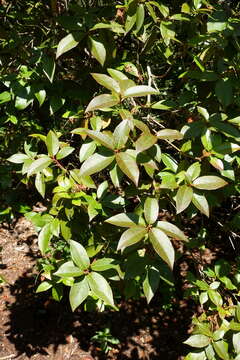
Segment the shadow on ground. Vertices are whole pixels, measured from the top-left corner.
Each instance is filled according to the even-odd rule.
[[[44,358],[52,352],[57,352],[60,345],[68,345],[70,335],[76,339],[82,350],[91,352],[95,359],[119,359],[123,360],[132,359],[146,359],[155,360],[159,359],[172,360],[180,359],[179,354],[183,354],[184,350],[182,343],[185,339],[193,311],[192,306],[183,301],[175,302],[172,306],[171,311],[163,311],[159,305],[159,298],[148,306],[144,299],[137,302],[131,301],[121,304],[119,312],[108,311],[101,313],[94,313],[84,312],[80,310],[72,313],[67,302],[58,303],[48,298],[47,294],[35,294],[35,277],[28,271],[18,278],[9,288],[11,296],[15,299],[10,303],[6,303],[6,310],[8,314],[8,321],[4,324],[8,341],[14,345],[18,355],[25,354],[25,359],[38,355],[36,359]],[[120,340],[120,345],[107,356],[99,352],[96,345],[92,344],[90,339],[97,331],[106,327],[110,327],[113,336]]]

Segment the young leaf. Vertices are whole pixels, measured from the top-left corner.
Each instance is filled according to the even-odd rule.
[[[99,172],[105,168],[113,162],[114,158],[114,156],[104,156],[97,153],[95,153],[86,160],[82,165],[80,170],[80,174],[79,174],[81,177],[91,175],[95,173]]]
[[[228,184],[226,181],[219,177],[215,176],[201,176],[194,180],[192,185],[196,188],[198,189],[205,190],[215,190],[225,186]]]
[[[37,173],[37,172],[41,171],[49,166],[52,162],[52,160],[47,156],[43,156],[45,157],[38,158],[37,160],[33,161],[31,165],[29,167],[27,175],[30,176]]]
[[[164,232],[157,228],[152,228],[149,233],[149,235],[150,241],[153,247],[156,252],[169,266],[172,270],[174,264],[174,260],[175,256],[174,249],[171,242],[168,237]]]
[[[69,51],[77,46],[79,42],[75,40],[72,34],[69,34],[62,39],[60,41],[58,44],[56,56],[56,58],[60,57],[60,56],[68,51]]]
[[[92,272],[86,276],[88,283],[89,286],[92,292],[103,301],[107,305],[114,307],[114,302],[113,297],[112,290],[105,278],[103,276],[96,272]]]
[[[134,226],[124,232],[121,237],[119,241],[117,250],[121,250],[122,251],[127,247],[132,245],[138,242],[147,234],[147,230],[145,227],[141,226]]]
[[[110,107],[118,104],[119,103],[119,99],[117,96],[109,94],[102,94],[92,99],[88,105],[85,111],[86,112],[95,111],[93,110],[98,110]]]
[[[89,37],[89,44],[91,53],[94,58],[103,66],[105,62],[106,58],[106,50],[104,46],[101,42],[96,40],[91,37]]]
[[[82,270],[84,270],[88,268],[90,264],[90,261],[86,251],[84,247],[79,243],[75,241],[71,240],[70,241],[70,247],[71,257],[75,264]]]
[[[117,93],[120,93],[120,87],[118,82],[114,79],[109,76],[104,74],[92,73],[91,74],[92,76],[98,83],[111,91],[113,91]]]
[[[149,86],[143,85],[137,85],[139,86],[134,86],[129,88],[123,93],[123,97],[127,98],[128,97],[138,97],[150,95],[155,95],[159,94],[159,91]]]
[[[198,335],[193,335],[189,337],[185,342],[184,340],[184,344],[186,344],[192,347],[201,348],[208,346],[210,343],[210,338],[208,336],[200,334],[196,334]]]
[[[49,241],[52,239],[51,224],[49,223],[45,225],[44,226],[41,230],[38,236],[38,245],[40,250],[42,254],[46,254],[45,253],[48,247]]]
[[[139,175],[139,170],[135,159],[127,153],[125,152],[121,152],[116,154],[116,161],[119,167],[125,175],[126,175],[133,181],[136,186],[138,185]]]
[[[71,286],[70,292],[69,295],[69,299],[72,311],[75,311],[76,308],[81,305],[84,300],[86,299],[89,294],[90,291],[87,279],[86,280],[86,276],[82,281],[75,283]]]
[[[188,207],[192,200],[193,194],[193,190],[190,186],[184,185],[183,185],[179,187],[179,188],[176,195],[176,204],[177,214],[183,211]]]
[[[104,221],[110,224],[122,227],[134,227],[138,224],[139,220],[139,217],[136,215],[132,213],[122,213],[111,217],[108,219]]]
[[[208,217],[209,217],[209,206],[206,197],[203,195],[198,194],[194,193],[193,192],[192,202],[198,210],[204,214]]]
[[[238,354],[240,354],[240,332],[233,334],[232,340],[235,352]]]
[[[83,271],[78,267],[76,267],[72,261],[68,261],[60,266],[58,270],[53,274],[55,275],[63,278],[74,277],[78,277],[82,275],[83,275]]]
[[[46,144],[48,151],[49,155],[54,156],[56,155],[59,149],[59,142],[58,138],[55,133],[51,130],[50,130],[47,135],[46,140]]]
[[[182,231],[176,226],[166,221],[158,221],[156,227],[158,228],[174,239],[185,241],[188,241],[188,239]]]
[[[156,198],[151,198],[149,197],[145,200],[144,205],[144,214],[147,224],[152,224],[157,220],[159,212],[159,208],[158,201]]]

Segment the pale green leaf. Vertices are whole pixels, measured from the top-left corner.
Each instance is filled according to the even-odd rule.
[[[199,211],[204,214],[208,217],[209,217],[209,205],[205,196],[199,194],[193,193],[192,202]]]
[[[69,299],[72,311],[75,311],[76,308],[82,304],[89,294],[90,291],[87,279],[85,277],[82,281],[75,283],[72,285],[69,293]]]
[[[28,172],[28,176],[30,176],[37,173],[37,172],[41,171],[49,166],[52,162],[52,160],[47,156],[43,156],[45,157],[38,158],[37,160],[33,161],[31,165],[29,167]]]
[[[49,155],[54,156],[56,155],[59,149],[59,141],[57,135],[51,130],[50,130],[47,135],[46,140],[46,144],[48,151]]]
[[[118,70],[109,68],[107,70],[111,77],[117,81],[129,80],[127,76],[125,74]]]
[[[236,333],[234,333],[232,339],[233,344],[235,352],[238,354],[240,354],[240,332]]]
[[[89,37],[89,44],[91,53],[94,58],[103,66],[105,62],[106,58],[106,50],[104,45],[99,41],[91,37]]]
[[[112,150],[114,149],[114,142],[113,137],[107,134],[105,134],[99,131],[87,130],[86,129],[85,133],[94,140],[98,142],[102,145]]]
[[[136,161],[132,156],[125,152],[121,152],[116,154],[116,160],[117,164],[124,174],[133,181],[136,186],[138,185],[139,175],[139,170]]]
[[[157,137],[160,139],[174,140],[180,140],[184,137],[183,136],[179,131],[171,129],[163,129],[159,131],[158,130]]]
[[[185,210],[190,204],[192,200],[193,194],[193,188],[187,185],[183,185],[179,187],[179,188],[176,195],[176,206],[177,214]]]
[[[82,164],[79,175],[82,177],[88,176],[101,171],[102,170],[112,163],[114,159],[114,156],[104,156],[97,153],[96,153],[91,156]]]
[[[36,175],[35,182],[35,186],[37,190],[44,199],[45,193],[45,179],[43,174],[39,172]]]
[[[135,227],[139,222],[139,217],[136,215],[132,213],[122,213],[113,216],[106,220],[104,221],[113,225],[114,225],[122,227]]]
[[[145,227],[141,226],[134,226],[124,232],[121,237],[118,244],[118,248],[117,249],[122,251],[127,247],[132,245],[138,242],[143,239],[143,237],[147,234],[147,230]]]
[[[200,334],[195,334],[197,335],[191,335],[185,342],[184,340],[184,344],[186,344],[192,347],[201,348],[208,346],[210,342],[210,338],[208,336]]]
[[[55,275],[63,278],[72,277],[78,277],[82,275],[83,275],[84,272],[78,267],[76,267],[72,261],[68,261],[61,265],[58,270],[53,274]]]
[[[75,241],[71,240],[70,241],[70,247],[71,257],[75,264],[82,270],[84,270],[88,268],[90,264],[90,261],[86,251],[84,247],[79,243]]]
[[[64,146],[57,154],[56,156],[57,160],[60,160],[66,157],[72,153],[75,149],[72,147],[68,146]]]
[[[215,351],[220,358],[224,360],[229,360],[228,347],[228,345],[226,341],[220,340],[221,341],[213,342],[213,346]]]
[[[120,87],[118,82],[114,79],[107,75],[103,74],[95,73],[91,73],[92,76],[98,83],[111,91],[115,91],[116,93],[120,93]]]
[[[50,239],[51,241],[52,235],[51,228],[51,224],[47,223],[49,224],[44,225],[44,226],[41,230],[38,236],[38,245],[40,250],[42,254],[46,254],[45,253],[48,247],[49,243]]]
[[[29,157],[25,154],[19,153],[17,153],[13,155],[8,158],[7,160],[10,162],[18,164],[24,163],[24,161],[29,159]]]
[[[88,112],[96,110],[100,110],[106,108],[116,105],[119,103],[119,99],[117,96],[109,94],[102,94],[92,99],[88,105],[85,111],[86,112]]]
[[[150,133],[143,133],[138,139],[135,144],[136,150],[138,153],[141,152],[142,152],[152,147],[157,141],[157,137],[153,135]]]
[[[203,177],[199,177],[193,181],[193,184],[192,184],[195,188],[203,190],[215,190],[223,187],[227,185],[228,184],[226,181],[219,177],[215,176],[201,176]]]
[[[90,288],[93,293],[98,297],[107,305],[114,307],[114,302],[113,297],[112,290],[110,286],[104,277],[98,273],[94,272],[92,272],[86,276]]]
[[[125,145],[128,140],[130,129],[128,120],[122,120],[116,127],[113,134],[115,147],[117,149],[122,149]]]
[[[60,56],[68,51],[69,51],[77,46],[79,42],[75,40],[73,35],[71,34],[69,34],[62,39],[60,41],[58,44],[57,49],[56,58],[60,57]]]
[[[158,228],[174,239],[185,241],[188,241],[188,239],[186,235],[176,226],[175,225],[170,223],[166,221],[158,221],[156,227]]]
[[[52,284],[51,283],[47,281],[43,281],[38,287],[36,291],[36,293],[44,292],[51,288],[52,288]]]
[[[171,242],[168,237],[164,232],[157,228],[152,228],[149,233],[149,235],[150,241],[154,249],[159,256],[168,264],[171,269],[173,268],[175,255],[174,249]]]
[[[159,91],[149,86],[143,85],[137,85],[139,86],[134,86],[127,89],[123,94],[124,97],[138,97],[150,95],[155,95],[159,94]]]
[[[153,267],[148,270],[145,278],[143,282],[143,291],[148,303],[149,304],[153,297],[155,293],[158,288],[160,279],[159,271]]]
[[[144,205],[144,214],[147,224],[153,224],[157,220],[159,212],[159,208],[158,201],[156,198],[151,198],[149,197],[145,200]]]

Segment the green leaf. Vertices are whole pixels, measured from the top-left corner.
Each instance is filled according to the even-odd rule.
[[[203,292],[199,295],[199,300],[201,305],[202,305],[208,301],[208,295],[207,291]]]
[[[223,305],[223,301],[221,295],[216,291],[211,289],[209,290],[208,291],[208,295],[211,301],[217,306],[221,306]]]
[[[11,156],[7,159],[8,161],[13,163],[20,164],[24,162],[24,161],[29,159],[29,157],[25,154],[19,153],[17,153]]]
[[[158,288],[160,279],[159,271],[156,268],[152,267],[147,271],[147,272],[146,276],[143,282],[143,291],[148,303],[149,304],[153,297],[155,293]]]
[[[149,233],[150,241],[153,247],[156,252],[169,266],[172,270],[174,264],[174,260],[175,256],[174,249],[171,242],[168,237],[164,232],[157,228],[152,228]]]
[[[83,271],[78,267],[76,267],[72,261],[68,261],[61,265],[58,270],[53,274],[55,275],[63,278],[70,277],[78,277],[82,275],[83,275]]]
[[[125,175],[126,175],[133,181],[136,186],[138,186],[139,174],[139,170],[136,161],[132,156],[125,152],[121,152],[116,154],[116,161],[119,167]]]
[[[1,104],[11,101],[11,93],[7,91],[3,91],[5,92],[0,93],[0,104]]]
[[[75,283],[72,285],[69,293],[69,299],[72,311],[75,311],[76,308],[81,305],[88,296],[90,291],[87,279],[86,280],[86,276],[82,281]]]
[[[206,197],[203,195],[198,194],[194,193],[193,192],[192,201],[192,202],[199,211],[204,214],[208,217],[209,217],[209,206]]]
[[[85,141],[81,146],[79,153],[79,158],[81,163],[82,162],[86,160],[88,158],[95,152],[96,148],[97,147],[95,142],[93,141],[89,142],[88,140],[87,142]]]
[[[102,145],[112,150],[114,149],[114,142],[112,137],[107,134],[105,134],[99,131],[87,130],[86,129],[86,134],[94,140],[98,142]]]
[[[136,215],[132,213],[122,213],[111,217],[108,219],[104,221],[111,224],[122,227],[134,227],[138,224],[139,220],[139,217]]]
[[[35,96],[39,103],[40,108],[44,102],[46,98],[46,91],[44,89],[40,89],[40,90],[34,93]]]
[[[180,213],[186,209],[190,204],[192,200],[193,194],[193,190],[190,186],[186,185],[183,185],[179,187],[179,188],[176,195],[176,206],[177,214]]]
[[[59,141],[57,135],[51,130],[50,130],[47,135],[46,140],[46,144],[48,151],[49,155],[54,156],[56,155],[59,149]]]
[[[230,79],[222,79],[217,81],[215,89],[215,92],[218,98],[218,99],[224,107],[225,107],[231,104],[233,100],[233,91],[232,84]]]
[[[183,359],[186,360],[206,360],[207,358],[205,352],[206,351],[202,351],[200,352],[188,353],[188,355]],[[214,358],[212,359],[210,360],[217,360]]]
[[[95,272],[92,272],[86,276],[90,288],[93,293],[103,301],[106,305],[111,305],[109,306],[115,307],[113,297],[112,290],[105,278],[101,275]]]
[[[73,35],[71,34],[69,34],[62,39],[60,41],[58,44],[57,49],[56,58],[60,57],[60,56],[68,51],[69,51],[77,46],[79,42],[75,40]]]
[[[109,68],[107,70],[111,77],[117,81],[120,81],[129,80],[127,76],[125,74],[118,70]]]
[[[117,250],[121,250],[122,251],[127,247],[132,245],[138,242],[147,234],[147,230],[145,227],[141,226],[134,226],[124,232],[121,237],[119,241]]]
[[[221,340],[222,341],[213,342],[213,347],[215,351],[220,358],[224,360],[229,360],[228,348],[228,344],[225,341]]]
[[[178,164],[174,158],[167,154],[163,153],[162,156],[162,160],[165,166],[175,173],[176,172],[178,168]]]
[[[186,344],[192,347],[201,348],[208,346],[210,343],[210,338],[207,336],[199,334],[198,334],[190,336],[185,342],[184,340],[184,344]]]
[[[138,97],[150,95],[155,95],[159,94],[159,91],[149,86],[143,85],[137,85],[139,86],[134,86],[129,88],[122,94],[124,98],[131,97]]]
[[[158,221],[156,227],[158,228],[174,239],[185,241],[188,241],[188,239],[186,235],[176,226],[166,221]]]
[[[43,281],[38,287],[36,291],[36,293],[44,292],[51,288],[52,286],[52,284],[51,283],[47,281]]]
[[[184,137],[183,136],[179,131],[171,129],[163,129],[159,131],[158,130],[157,137],[160,139],[165,139],[173,141],[174,140],[180,140]]]
[[[88,112],[96,110],[100,110],[106,108],[116,105],[119,103],[119,99],[117,96],[109,94],[102,94],[92,99],[88,105],[85,111],[86,112]]]
[[[186,172],[188,176],[192,181],[198,177],[199,177],[201,170],[201,164],[198,162],[193,163],[189,168],[188,168]]]
[[[136,150],[138,153],[141,152],[142,152],[152,147],[157,141],[157,137],[153,135],[150,133],[143,133],[138,139],[135,144]]]
[[[39,158],[32,163],[29,168],[28,171],[27,175],[30,176],[37,173],[37,172],[41,171],[49,166],[52,162],[52,161],[48,156],[44,156],[44,157]]]
[[[67,146],[65,146],[57,153],[56,158],[58,160],[60,160],[66,157],[72,153],[75,149],[73,147]]]
[[[193,181],[193,184],[192,184],[195,188],[203,190],[215,190],[223,187],[227,185],[228,184],[226,181],[219,177],[215,176],[201,176],[203,177],[199,177]]]
[[[140,30],[142,27],[144,23],[145,15],[144,5],[143,4],[139,4],[137,8],[136,17],[136,28],[135,33],[137,34]]]
[[[81,177],[91,175],[95,173],[99,172],[105,168],[113,162],[114,158],[114,156],[104,156],[97,153],[95,153],[86,160],[82,165],[80,171],[80,175]]]
[[[117,93],[120,93],[120,87],[118,82],[114,79],[107,75],[103,74],[95,73],[91,73],[92,76],[98,83],[111,91],[113,91]]]
[[[91,37],[89,37],[89,44],[91,53],[94,58],[103,66],[105,62],[106,58],[106,50],[104,45],[99,41],[98,41]]]
[[[51,83],[53,82],[54,75],[55,73],[56,65],[54,59],[52,57],[45,55],[42,59],[42,63],[43,71],[46,76]]]
[[[159,212],[159,208],[158,201],[156,198],[151,198],[149,197],[145,200],[144,205],[144,214],[147,224],[153,224],[157,220]]]
[[[45,225],[44,226],[41,230],[38,236],[38,245],[41,252],[44,255],[48,247],[49,243],[52,237],[51,226],[51,224],[49,223]]]
[[[85,270],[90,266],[90,262],[89,258],[85,249],[80,243],[76,242],[77,241],[70,240],[70,247],[71,257],[74,262],[81,270]]]
[[[240,332],[233,334],[232,340],[234,349],[237,354],[240,354]]]
[[[37,190],[44,199],[45,193],[45,179],[43,174],[39,172],[36,175],[35,182],[35,186]]]
[[[132,29],[136,22],[137,18],[137,6],[138,8],[137,0],[132,0],[129,4],[128,11],[127,9],[127,14],[125,22],[125,30],[127,34],[131,29]]]

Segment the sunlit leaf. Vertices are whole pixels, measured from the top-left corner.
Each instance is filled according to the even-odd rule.
[[[147,230],[145,227],[141,226],[134,226],[124,232],[121,237],[118,244],[118,250],[122,250],[122,251],[127,247],[132,245],[138,242],[143,239],[143,237],[147,234]]]
[[[75,311],[76,308],[82,304],[89,294],[90,291],[87,279],[85,277],[82,281],[74,283],[71,287],[69,295],[69,299],[72,311]]]
[[[157,228],[153,228],[149,231],[149,235],[150,241],[154,249],[159,256],[168,264],[171,269],[173,268],[175,255],[173,246],[167,235],[161,230]]]
[[[193,184],[192,184],[195,188],[203,190],[215,190],[225,186],[228,184],[226,181],[219,177],[215,176],[201,176],[203,177],[199,177],[193,181]]]

